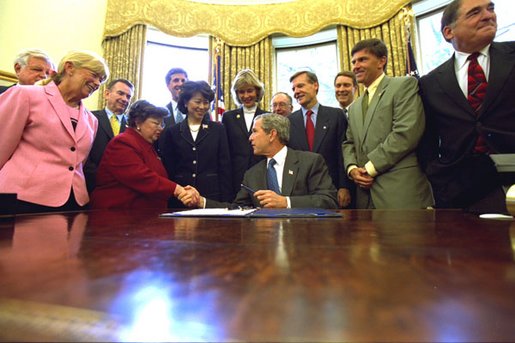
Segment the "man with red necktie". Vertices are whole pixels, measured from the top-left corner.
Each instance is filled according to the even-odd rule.
[[[310,71],[300,71],[291,76],[290,81],[294,95],[301,108],[291,114],[288,118],[290,122],[290,141],[288,145],[292,149],[315,152],[323,156],[328,167],[334,185],[337,190],[338,204],[341,209],[351,205],[351,197],[350,188],[352,183],[345,173],[343,162],[341,146],[344,140],[347,127],[347,118],[341,109],[321,105],[317,99],[319,85],[317,75]]]
[[[455,52],[451,58],[420,80],[420,87],[427,121],[425,136],[419,148],[419,154],[432,185],[437,208],[461,208],[475,213],[506,212],[505,195],[502,187],[503,181],[488,154],[497,153],[515,153],[515,42],[493,43],[497,29],[496,16],[493,3],[489,0],[455,0],[446,7],[442,17],[441,30],[444,38],[453,45]]]

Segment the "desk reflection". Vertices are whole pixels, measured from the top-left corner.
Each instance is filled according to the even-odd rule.
[[[0,235],[0,340],[176,341],[515,341],[515,302],[514,223],[484,220],[458,211],[343,211],[343,218],[310,219],[304,218],[159,218],[159,212],[150,210],[92,211],[83,213],[30,216],[18,216],[14,226]]]

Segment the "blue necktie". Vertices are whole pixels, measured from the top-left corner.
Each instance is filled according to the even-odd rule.
[[[180,123],[184,118],[181,112],[177,109],[176,118],[175,117],[176,121],[176,124]]]
[[[278,194],[281,194],[279,187],[276,170],[275,170],[274,166],[277,162],[272,158],[269,162],[267,169],[267,181],[268,189],[273,191]]]

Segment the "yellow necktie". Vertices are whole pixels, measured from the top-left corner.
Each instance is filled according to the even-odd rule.
[[[120,123],[118,120],[117,116],[113,114],[110,119],[110,123],[113,131],[114,136],[118,135],[120,130]]]

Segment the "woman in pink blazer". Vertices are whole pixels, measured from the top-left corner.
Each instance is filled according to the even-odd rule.
[[[108,76],[109,71],[105,61],[94,53],[82,51],[71,51],[59,63],[57,73],[42,86],[18,86],[12,87],[0,96],[0,134],[2,144],[0,146],[0,193],[17,193],[18,201],[18,213],[25,213],[76,210],[85,206],[89,200],[83,172],[83,165],[91,148],[97,128],[97,120],[83,105],[82,100],[95,92]]]

